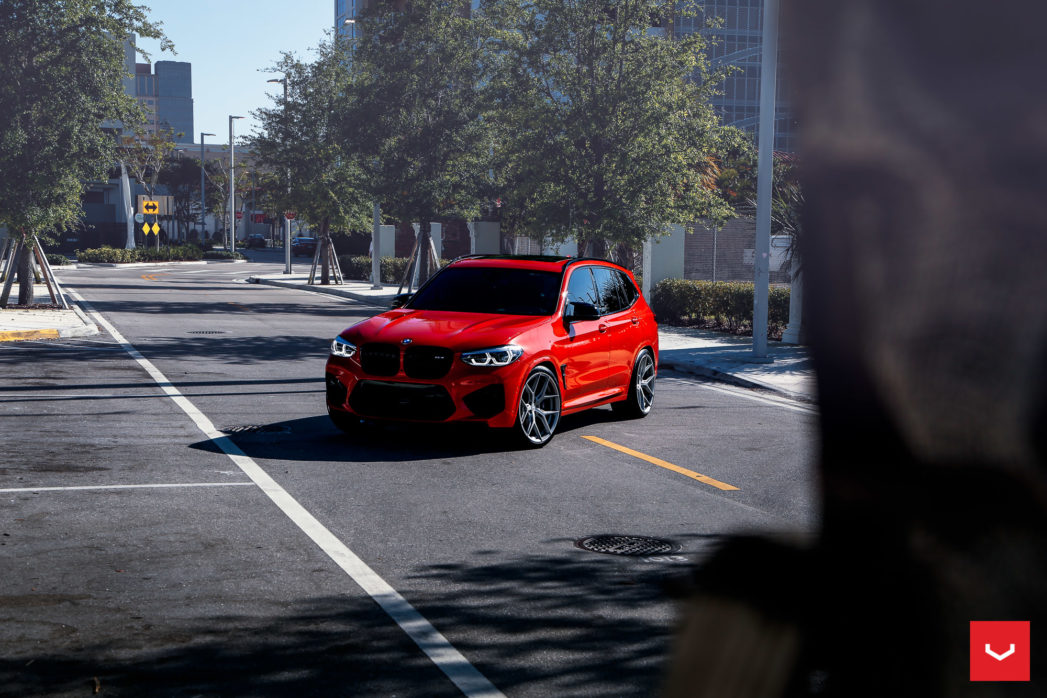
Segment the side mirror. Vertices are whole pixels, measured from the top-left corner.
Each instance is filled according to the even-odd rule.
[[[598,309],[592,304],[581,302],[575,302],[573,303],[568,303],[564,318],[567,323],[578,321],[595,320],[599,319],[600,315]]]
[[[396,309],[402,307],[413,298],[414,293],[405,293],[396,295],[392,300],[390,307],[392,309]]]

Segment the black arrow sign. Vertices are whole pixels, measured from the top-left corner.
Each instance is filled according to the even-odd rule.
[[[143,209],[145,213],[156,214],[159,208],[157,202],[145,202],[143,205]]]

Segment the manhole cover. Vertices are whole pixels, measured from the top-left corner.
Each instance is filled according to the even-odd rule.
[[[221,429],[223,433],[231,435],[238,434],[265,433],[272,433],[287,434],[291,433],[291,427],[283,425],[243,425],[228,427]]]
[[[197,330],[193,331],[188,331],[188,334],[208,335],[215,334],[223,334],[228,332],[221,330]]]
[[[668,540],[642,536],[622,535],[599,535],[585,538],[576,542],[576,546],[584,550],[600,553],[634,557],[664,555],[678,551],[680,546]]]

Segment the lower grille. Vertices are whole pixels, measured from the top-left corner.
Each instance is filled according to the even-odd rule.
[[[327,404],[339,407],[344,407],[347,397],[347,388],[337,377],[331,374],[326,374],[325,378],[326,388],[326,400]]]
[[[476,417],[489,418],[503,411],[505,407],[505,395],[504,386],[500,384],[494,384],[479,389],[470,393],[462,399],[467,407]]]
[[[400,350],[398,344],[370,343],[361,346],[361,366],[367,374],[379,376],[393,376],[398,373],[400,366]]]
[[[450,417],[455,411],[455,404],[443,386],[366,380],[358,382],[349,399],[349,406],[359,415],[378,418],[429,421],[441,421]]]

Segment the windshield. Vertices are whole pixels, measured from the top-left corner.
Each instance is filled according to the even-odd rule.
[[[491,267],[451,267],[443,270],[418,292],[406,306],[411,309],[519,315],[549,316],[555,312],[559,295],[561,273],[526,269]]]

